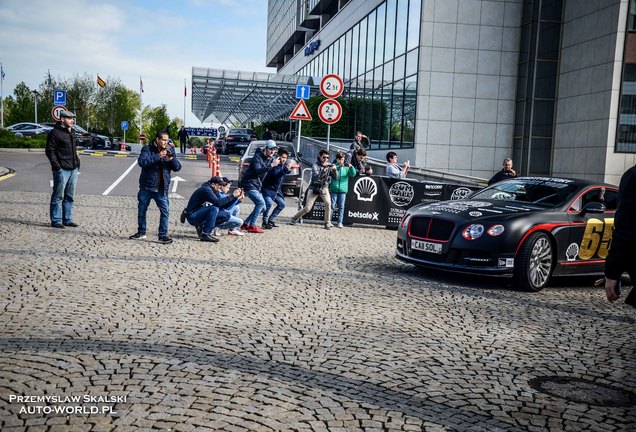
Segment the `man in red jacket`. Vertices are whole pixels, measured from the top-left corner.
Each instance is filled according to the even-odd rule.
[[[73,213],[74,195],[80,163],[76,150],[78,146],[72,129],[75,119],[75,114],[65,110],[60,113],[61,120],[48,135],[45,153],[50,162],[53,174],[53,188],[50,203],[50,216],[51,226],[56,228],[73,227],[79,226],[73,220]]]

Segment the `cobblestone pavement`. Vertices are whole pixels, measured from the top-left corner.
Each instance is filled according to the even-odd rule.
[[[48,194],[0,192],[0,429],[44,431],[212,430],[219,431],[589,431],[636,430],[634,406],[621,408],[575,403],[536,391],[527,382],[541,376],[575,377],[625,390],[635,389],[635,311],[624,304],[608,304],[601,290],[570,285],[531,294],[514,291],[502,282],[421,272],[394,259],[395,231],[355,228],[325,230],[317,224],[282,226],[264,234],[222,238],[218,244],[199,243],[193,228],[176,222],[185,200],[172,201],[171,223],[172,245],[155,243],[159,212],[150,205],[148,239],[134,242],[126,238],[136,230],[136,200],[128,197],[79,196],[75,211],[80,228],[55,229],[48,227]],[[36,395],[59,398],[45,402],[17,398]],[[294,209],[285,209],[286,220]]]

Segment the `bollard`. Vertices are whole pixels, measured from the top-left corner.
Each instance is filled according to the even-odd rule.
[[[217,176],[221,176],[222,175],[220,169],[221,164],[220,159],[220,154],[216,154],[216,162]]]
[[[120,147],[120,151],[126,151],[126,146],[124,141],[122,139]]]

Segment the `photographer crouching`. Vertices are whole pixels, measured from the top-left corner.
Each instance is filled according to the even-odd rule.
[[[329,229],[333,227],[330,221],[331,217],[331,198],[329,190],[329,185],[332,178],[338,179],[338,173],[335,165],[329,162],[329,152],[324,149],[319,152],[317,160],[312,166],[312,173],[309,187],[306,193],[306,205],[292,217],[290,224],[294,225],[306,214],[310,212],[317,198],[320,196],[323,201],[325,209],[324,216],[324,229]]]

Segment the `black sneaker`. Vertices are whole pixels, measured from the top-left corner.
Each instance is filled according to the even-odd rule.
[[[130,236],[129,239],[138,240],[138,239],[142,239],[146,238],[146,234],[141,232],[138,232],[133,235]]]
[[[163,244],[169,244],[173,242],[172,238],[171,238],[167,235],[163,235],[165,236],[160,236],[158,237],[158,241]]]
[[[270,220],[268,223],[269,228],[273,228],[281,226],[275,223],[275,222]]]
[[[199,237],[201,241],[206,242],[215,242],[213,243],[219,242],[219,239],[215,237],[210,234],[202,233]]]
[[[180,217],[180,221],[183,225],[185,223],[187,215],[186,210],[187,209],[184,209],[181,214]]]
[[[64,226],[63,224],[59,222],[54,222],[56,223],[51,223],[51,227],[58,228],[62,228],[63,230]]]
[[[200,226],[196,226],[197,235],[200,237],[202,234],[202,225],[198,225]]]
[[[267,230],[271,229],[271,226],[267,223],[263,223],[261,226],[262,229],[267,229]]]
[[[64,225],[68,227],[78,227],[79,225],[73,222],[69,222],[71,223],[65,223]]]

